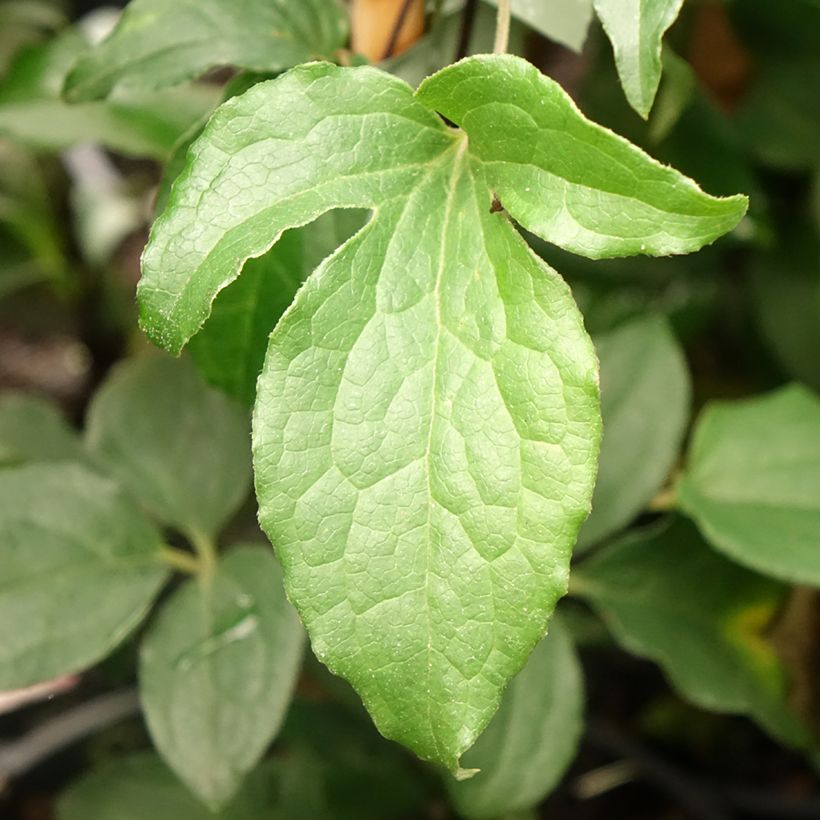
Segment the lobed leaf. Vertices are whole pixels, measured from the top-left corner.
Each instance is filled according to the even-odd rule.
[[[646,530],[633,532],[581,563],[572,575],[579,595],[588,599],[601,613],[626,651],[658,662],[675,688],[687,699],[708,710],[750,715],[781,741],[794,745],[806,745],[807,735],[789,706],[786,673],[766,632],[784,600],[787,588],[735,565],[708,548],[692,525],[680,518]]]
[[[311,275],[272,334],[254,413],[254,458],[260,518],[284,565],[286,588],[306,624],[317,656],[355,685],[382,732],[458,773],[458,760],[491,718],[505,683],[522,667],[566,585],[569,553],[589,504],[600,432],[596,360],[571,297],[560,277],[532,253],[494,199],[497,194],[514,219],[551,240],[596,255],[694,249],[734,225],[745,209],[745,198],[715,200],[613,134],[586,121],[559,88],[517,57],[471,57],[425,82],[415,96],[406,84],[372,68],[343,69],[325,64],[304,65],[221,106],[195,146],[145,252],[139,293],[143,325],[157,342],[176,352],[201,328],[218,293],[235,279],[248,259],[263,255],[286,230],[309,223],[332,208],[371,208],[373,219]],[[450,130],[436,111],[462,127]],[[568,206],[584,208],[570,222]]]
[[[147,723],[157,750],[186,784],[212,808],[222,807],[232,798],[246,775],[253,769],[278,731],[287,709],[301,662],[304,638],[297,615],[285,599],[279,565],[267,547],[247,546],[234,549],[219,561],[214,574],[188,582],[166,603],[142,645],[140,663],[140,690]]]
[[[153,515],[165,524],[176,528],[193,540],[212,538],[246,498],[251,478],[247,421],[238,406],[203,382],[190,363],[161,357],[146,357],[121,364],[96,394],[89,409],[86,427],[86,443],[89,449]]]
[[[0,471],[0,563],[4,570],[0,587],[0,689],[18,688],[89,667],[112,651],[141,621],[167,575],[160,556],[162,541],[153,526],[123,497],[117,485],[78,465],[64,464],[34,464]]]
[[[662,38],[679,14],[683,0],[593,0],[595,10],[612,45],[619,77],[629,103],[645,120],[648,116],[659,86],[662,69]]]
[[[80,59],[67,78],[65,95],[73,101],[92,100],[107,96],[115,87],[154,89],[176,84],[199,76],[210,68],[231,65],[257,72],[275,73],[320,56],[328,57],[344,45],[347,33],[346,15],[336,0],[234,0],[230,3],[218,0],[131,0],[114,30],[99,46]]]
[[[733,559],[756,570],[790,582],[820,585],[820,460],[820,399],[805,387],[794,384],[757,398],[734,402],[712,402],[699,419],[692,442],[687,468],[678,485],[680,507],[692,517],[712,544]]]

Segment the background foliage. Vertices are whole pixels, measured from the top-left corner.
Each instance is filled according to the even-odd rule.
[[[460,783],[379,736],[356,695],[315,660],[281,587],[281,571],[255,522],[248,417],[269,334],[309,272],[368,219],[365,202],[289,231],[216,296],[211,317],[179,362],[156,353],[138,330],[134,296],[142,248],[155,213],[182,196],[171,188],[216,105],[317,55],[349,65],[367,61],[347,48],[357,13],[327,0],[243,2],[134,0],[111,35],[114,14],[53,0],[4,0],[0,5],[0,580],[0,689],[11,692],[61,675],[57,700],[13,709],[20,694],[0,695],[0,807],[10,818],[187,818],[618,817],[790,817],[819,815],[817,778],[820,533],[820,148],[815,88],[820,77],[820,7],[815,0],[694,0],[650,3],[577,0],[548,4],[515,1],[510,48],[566,87],[585,114],[692,177],[712,196],[750,195],[749,212],[727,237],[694,255],[590,261],[525,233],[529,245],[568,280],[600,359],[604,438],[592,509],[576,548],[570,587],[546,638],[505,692],[501,707],[461,765],[483,771]],[[429,3],[425,34],[404,31],[405,51],[388,55],[391,25],[372,59],[413,86],[460,55],[491,49],[496,13],[491,3]],[[56,726],[56,741],[44,741],[37,728]]]

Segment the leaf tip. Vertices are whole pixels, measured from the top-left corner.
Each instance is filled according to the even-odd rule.
[[[459,782],[471,779],[482,770],[478,768],[462,768],[458,765],[452,772],[454,779]]]

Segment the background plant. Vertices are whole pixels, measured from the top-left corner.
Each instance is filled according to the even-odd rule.
[[[594,5],[613,50],[595,28],[580,62],[531,32],[580,49],[594,9],[570,2],[548,16],[516,2],[509,48],[559,73],[579,69],[584,79],[570,82],[585,112],[694,178],[713,195],[751,194],[750,210],[728,238],[690,258],[588,261],[555,247],[592,257],[694,250],[739,222],[743,201],[711,199],[582,118],[522,63],[502,57],[462,64],[425,83],[417,99],[385,74],[320,67],[297,69],[272,85],[259,82],[319,55],[349,66],[347,12],[333,3],[247,3],[244,10],[134,0],[115,31],[94,48],[79,33],[48,4],[9,4],[0,128],[4,135],[1,207],[6,348],[53,356],[66,384],[44,384],[75,416],[96,384],[81,440],[43,400],[11,393],[0,402],[4,587],[0,593],[0,681],[7,690],[86,669],[87,693],[138,677],[143,713],[155,748],[180,779],[169,774],[134,735],[120,741],[134,754],[115,756],[71,788],[58,809],[64,817],[207,816],[331,815],[420,816],[444,802],[464,816],[495,817],[533,809],[560,781],[582,738],[583,687],[576,646],[583,648],[591,706],[584,754],[625,757],[633,763],[575,781],[581,793],[633,778],[655,780],[692,814],[745,809],[749,794],[661,775],[628,738],[632,730],[668,746],[691,767],[745,776],[703,750],[711,731],[749,739],[782,770],[807,772],[809,764],[769,746],[743,722],[707,717],[708,712],[751,717],[780,744],[811,759],[814,747],[814,621],[820,487],[820,412],[817,399],[817,149],[811,100],[803,99],[820,32],[814,4],[792,0],[778,13],[752,0],[688,5],[662,50],[661,39],[682,8],[680,3]],[[313,634],[314,652],[354,681],[382,731],[451,768],[494,710],[494,695],[523,662],[564,582],[560,572],[527,591],[531,568],[515,569],[516,590],[502,590],[521,638],[510,658],[495,662],[491,687],[466,689],[483,592],[466,564],[460,602],[441,613],[436,634],[450,641],[463,679],[424,692],[412,667],[370,683],[375,657],[332,644],[343,620],[322,621],[340,574],[319,569],[339,543],[379,550],[371,535],[345,536],[345,499],[323,484],[292,519],[282,506],[317,467],[301,459],[322,435],[313,392],[340,365],[376,390],[352,392],[333,425],[349,425],[346,470],[374,471],[371,442],[388,463],[413,440],[414,420],[354,430],[357,409],[378,407],[384,386],[412,383],[415,339],[396,325],[389,357],[344,348],[368,288],[361,259],[380,259],[382,296],[406,311],[417,302],[406,280],[412,253],[426,253],[426,217],[452,246],[441,284],[459,291],[458,261],[485,253],[497,272],[510,263],[541,266],[510,226],[505,211],[524,227],[530,248],[568,279],[600,358],[604,438],[591,515],[581,528],[568,598],[487,728],[459,765],[483,771],[462,783],[413,761],[375,735],[355,696],[311,658],[299,673],[304,635],[282,592],[279,567],[253,525],[246,407],[253,401],[269,335],[304,279],[343,242],[276,329],[256,411],[257,486],[264,524],[291,574],[290,593]],[[481,4],[434,3],[423,39],[399,55],[395,25],[384,25],[385,68],[414,85],[462,53],[488,51],[495,38],[495,10]],[[545,179],[513,171],[516,147],[539,144],[527,121],[470,111],[481,92],[485,108],[509,102],[534,116],[549,100],[565,118],[543,162],[566,156],[572,179],[569,210],[598,205],[573,226],[547,217]],[[125,154],[167,160],[157,205],[165,210],[144,258],[142,318],[156,340],[176,351],[191,335],[191,363],[141,356],[107,374],[111,363],[139,340],[130,306],[129,243],[138,248],[154,169],[111,159]],[[502,432],[484,386],[453,427],[471,443],[491,519],[465,520],[484,550],[506,537],[500,507],[490,501],[506,468],[477,418]],[[545,322],[569,315],[545,357],[588,379],[594,365],[568,295],[553,281],[538,319],[517,313],[515,327],[535,339]],[[536,488],[548,504],[575,494],[579,513],[590,489],[596,401],[590,386],[583,401],[567,399],[588,425],[571,451],[579,460],[556,491],[545,473]],[[316,103],[362,119],[310,142],[296,134],[253,157],[253,140],[302,123]],[[276,202],[292,175],[271,184],[283,158],[328,175],[322,196]],[[518,429],[551,411],[525,379],[503,382],[500,395],[519,397]],[[462,302],[478,331],[463,329],[476,365],[452,357],[453,372],[479,372],[483,293]],[[366,518],[368,529],[391,533],[390,509],[402,509],[408,490],[396,485]],[[601,623],[627,652],[659,664],[676,697],[640,666],[614,659]],[[443,165],[420,195],[402,166],[440,156]],[[358,639],[415,638],[397,611]],[[487,203],[459,227],[460,187],[471,183]],[[637,675],[640,698],[607,701],[616,668],[619,690]],[[14,744],[0,754],[7,777],[28,767]],[[442,736],[430,747],[420,715],[433,704]],[[379,597],[392,581],[384,565],[359,594]],[[450,149],[453,134],[432,112],[464,126],[470,147]],[[314,539],[328,551],[299,565],[297,545]],[[448,697],[466,691],[475,716],[453,715]],[[283,377],[300,357],[309,364],[297,386]],[[306,317],[315,317],[320,344],[304,345]],[[366,173],[387,171],[398,169],[374,194]],[[24,369],[9,367],[6,381],[38,384]],[[633,187],[616,171],[629,163],[642,181]],[[230,231],[262,206],[258,227]],[[542,531],[551,561],[566,550]],[[277,435],[299,446],[282,462]],[[676,214],[648,217],[644,206],[661,204]],[[197,78],[228,62],[238,73]],[[410,31],[423,17],[408,7],[403,26]],[[406,328],[424,327],[424,315],[409,312]],[[231,99],[199,134],[219,98]],[[556,516],[539,501],[535,522]],[[399,585],[413,574],[406,564],[396,566]],[[357,168],[343,155],[358,144]],[[790,799],[766,794],[784,812]],[[391,235],[402,253],[382,250]],[[629,191],[631,204],[606,200]],[[47,353],[28,340],[49,338]],[[660,184],[675,192],[654,201]],[[335,82],[334,94],[309,96]]]

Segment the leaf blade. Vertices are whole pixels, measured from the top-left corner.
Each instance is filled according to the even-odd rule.
[[[161,0],[133,0],[128,6],[116,28],[103,43],[79,60],[67,78],[66,91],[68,98],[76,102],[106,97],[117,85],[148,89],[159,88],[195,78],[210,68],[229,64],[260,73],[274,73],[310,60],[318,54],[329,56],[344,44],[347,22],[340,7],[331,0],[303,0],[298,5],[279,0],[242,0],[228,7],[217,0],[179,0],[170,7]]]
[[[471,150],[488,168],[488,179],[506,209],[520,224],[547,241],[584,256],[599,258],[640,254],[663,255],[694,252],[733,228],[745,213],[748,203],[743,195],[719,199],[703,193],[693,181],[660,164],[622,138],[583,117],[565,91],[524,60],[510,56],[486,55],[466,59],[425,80],[416,94],[419,99],[463,128],[469,134]]]
[[[613,47],[616,64],[623,89],[630,104],[645,120],[648,116],[657,92],[662,70],[662,38],[678,15],[684,0],[594,0],[595,10]]]
[[[0,471],[0,546],[4,571],[0,600],[0,689],[18,688],[88,667],[107,655],[139,624],[168,574],[160,559],[161,541],[159,534],[123,497],[118,486],[77,464],[34,464]]]
[[[213,537],[246,497],[250,484],[250,460],[247,422],[239,408],[221,394],[204,384],[190,363],[161,357],[146,357],[121,364],[95,395],[88,412],[85,439],[88,448],[154,516],[164,523],[175,527],[193,540]]]
[[[185,584],[166,604],[140,648],[140,692],[149,728],[158,751],[184,782],[212,808],[222,808],[238,790],[244,777],[252,770],[279,729],[295,685],[304,643],[300,622],[283,595],[280,570],[271,552],[263,545],[234,548],[220,560],[213,576]]]
[[[820,531],[820,400],[807,388],[794,384],[757,398],[732,403],[716,402],[709,406],[698,422],[691,447],[688,466],[677,487],[681,509],[692,517],[712,544],[733,559],[760,572],[794,583],[820,584],[820,563],[816,549]]]

